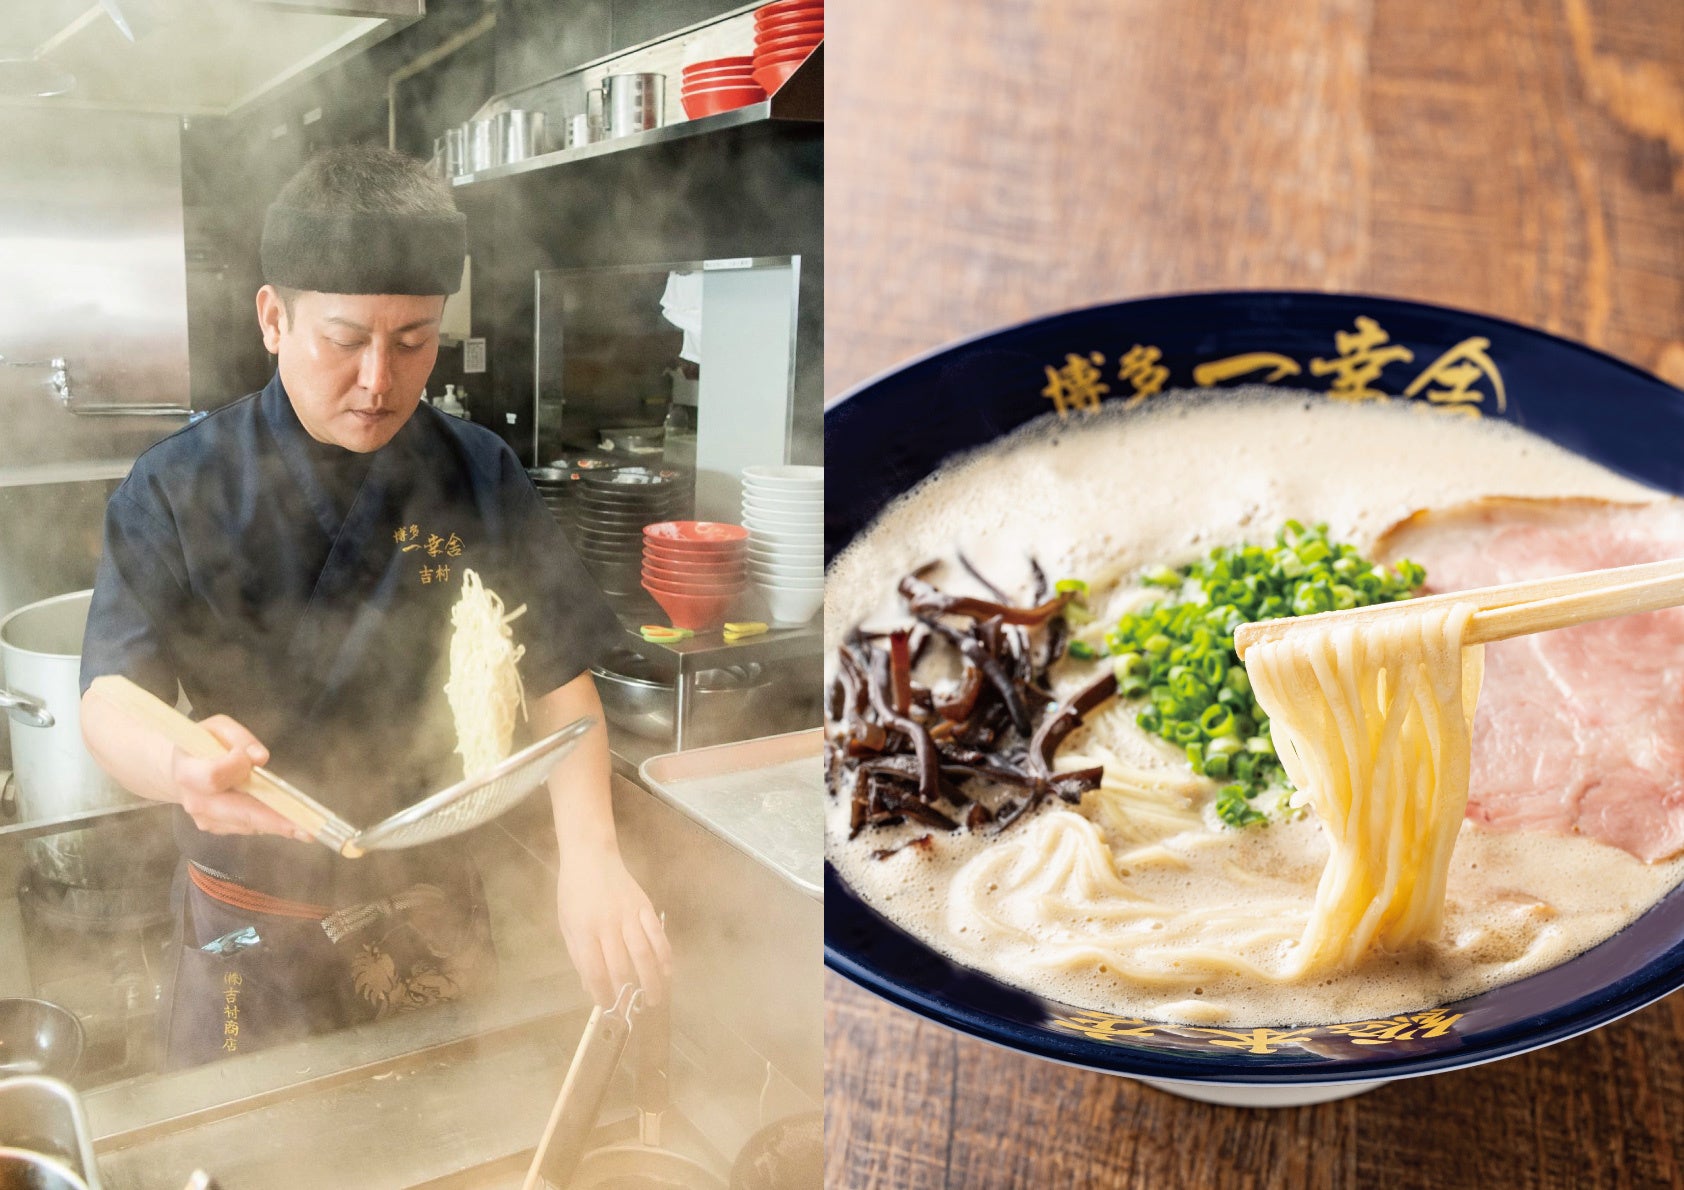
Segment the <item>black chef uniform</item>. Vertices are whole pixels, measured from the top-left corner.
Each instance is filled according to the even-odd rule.
[[[270,767],[359,827],[371,825],[462,775],[446,700],[450,612],[469,568],[512,609],[528,607],[511,627],[526,653],[519,666],[529,698],[542,696],[582,674],[620,636],[619,624],[507,446],[491,431],[444,415],[424,403],[386,447],[361,455],[313,440],[299,421],[277,375],[265,389],[209,415],[146,451],[110,501],[82,661],[82,688],[102,674],[119,673],[173,704],[179,682],[197,719],[224,712],[246,726],[271,750]],[[175,829],[185,863],[176,885],[182,937],[165,1041],[171,1065],[187,1065],[457,995],[490,969],[489,939],[478,884],[461,839],[347,860],[320,845],[271,836],[219,836],[203,832],[178,808]]]

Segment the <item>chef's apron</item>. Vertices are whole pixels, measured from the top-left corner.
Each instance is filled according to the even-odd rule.
[[[472,869],[462,887],[415,884],[381,900],[339,910],[257,894],[184,861],[174,886],[178,942],[161,1020],[163,1050],[168,1068],[186,1067],[459,999],[486,988],[495,979],[496,961],[483,891]]]

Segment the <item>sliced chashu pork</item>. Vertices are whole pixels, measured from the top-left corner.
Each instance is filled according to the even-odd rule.
[[[1649,862],[1684,851],[1684,608],[1618,618],[1488,645],[1474,736],[1468,817],[1497,829],[1581,834],[1613,845]],[[1414,515],[1384,533],[1377,553],[1385,560],[1409,557],[1426,568],[1428,592],[1436,593],[1684,556],[1684,500],[1631,505],[1579,499],[1550,500],[1495,498]]]

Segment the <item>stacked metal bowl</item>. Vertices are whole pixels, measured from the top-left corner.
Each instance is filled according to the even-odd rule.
[[[618,461],[602,455],[579,455],[555,459],[546,466],[528,469],[528,474],[544,502],[568,536],[573,537],[575,526],[575,495],[584,476],[588,474],[599,474],[616,469],[621,465]]]
[[[625,465],[612,471],[588,471],[583,475],[573,499],[572,541],[605,593],[627,595],[640,593],[644,525],[668,520],[680,510],[682,497],[677,470]]]
[[[564,530],[571,535],[572,525],[572,481],[568,471],[556,466],[528,468],[528,474],[546,506]]]

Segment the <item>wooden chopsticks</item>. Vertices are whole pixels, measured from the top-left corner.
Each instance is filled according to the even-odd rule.
[[[1684,558],[1599,570],[1422,597],[1395,603],[1243,624],[1235,632],[1235,648],[1242,660],[1251,645],[1277,639],[1293,629],[1313,624],[1360,624],[1426,606],[1472,602],[1477,609],[1468,626],[1464,644],[1481,644],[1607,618],[1684,605]]]

